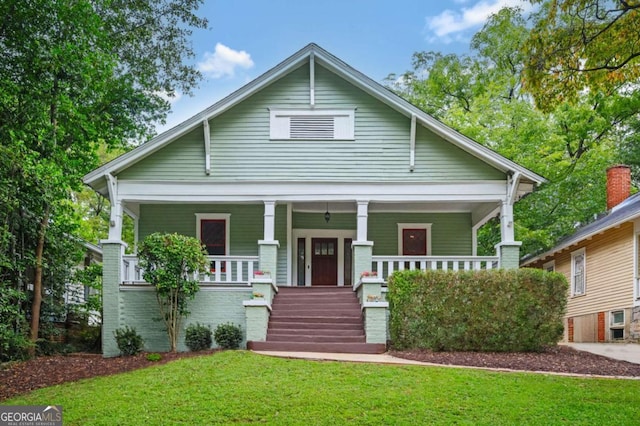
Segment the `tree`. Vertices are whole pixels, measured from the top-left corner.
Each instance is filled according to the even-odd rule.
[[[173,234],[154,233],[146,237],[140,245],[139,252],[141,266],[145,271],[143,275],[145,281],[155,286],[157,299],[170,342],[171,351],[175,352],[177,348],[177,341],[182,321],[189,313],[187,307],[188,301],[193,299],[199,290],[199,282],[198,275],[208,271],[209,264],[206,253],[201,243],[196,238]]]
[[[547,110],[564,101],[576,102],[585,89],[599,93],[612,93],[631,83],[636,82],[640,76],[640,3],[636,0],[529,0],[533,3],[542,3],[541,9],[535,18],[535,23],[523,51],[529,57],[526,64],[525,81],[526,88],[535,98],[538,106]]]
[[[69,209],[70,194],[80,189],[82,176],[98,165],[97,149],[100,145],[108,148],[128,146],[131,139],[143,140],[151,135],[154,123],[165,118],[169,106],[162,96],[180,90],[187,93],[196,84],[199,74],[192,66],[184,65],[183,60],[194,55],[186,39],[193,28],[205,27],[207,23],[193,14],[202,0],[169,0],[162,2],[136,2],[112,0],[75,0],[68,2],[44,0],[22,1],[11,0],[0,3],[0,48],[4,54],[0,66],[0,180],[1,184],[0,225],[0,278],[7,287],[26,292],[30,281],[33,287],[29,304],[25,309],[30,315],[30,340],[35,341],[39,334],[43,290],[55,264],[46,260],[54,257],[65,258],[58,240],[76,231],[77,223]]]
[[[522,253],[532,253],[549,248],[560,238],[573,232],[577,224],[587,222],[605,208],[605,168],[620,160],[620,142],[632,136],[627,127],[635,120],[636,103],[640,100],[640,93],[613,93],[608,96],[595,92],[582,93],[575,103],[558,105],[549,111],[536,108],[529,94],[524,92],[521,84],[526,60],[523,46],[531,33],[519,10],[506,8],[493,15],[471,41],[472,55],[443,55],[433,52],[415,54],[412,70],[399,79],[392,75],[393,89],[440,120],[486,146],[547,178],[549,182],[516,204],[514,211],[516,219],[516,238],[523,241]],[[499,223],[495,219],[481,229],[479,235],[479,253],[492,254],[500,238]]]

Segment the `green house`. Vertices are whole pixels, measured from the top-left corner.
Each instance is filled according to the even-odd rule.
[[[168,349],[152,290],[143,282],[136,255],[125,255],[121,239],[123,214],[134,218],[137,241],[154,232],[175,232],[200,238],[211,257],[211,274],[200,277],[203,287],[191,305],[187,323],[198,322],[213,325],[231,321],[243,327],[249,347],[260,348],[260,342],[268,342],[269,321],[275,316],[273,298],[284,289],[307,292],[326,287],[359,300],[367,343],[386,343],[385,278],[398,269],[477,269],[518,267],[519,243],[514,241],[513,203],[545,179],[451,129],[313,43],[308,45],[252,82],[179,125],[86,175],[83,181],[112,202],[109,238],[102,242],[104,254],[104,356],[118,355],[112,330],[127,325],[135,327],[146,340],[146,349],[157,351]],[[479,227],[499,214],[502,242],[496,246],[496,256],[476,256],[476,234]],[[301,298],[302,304],[331,306],[317,293],[316,299]]]

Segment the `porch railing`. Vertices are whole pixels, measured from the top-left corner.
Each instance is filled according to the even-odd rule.
[[[372,256],[373,269],[377,274],[377,276],[382,278],[386,281],[388,277],[396,271],[409,270],[450,270],[454,271],[463,270],[480,270],[493,269],[498,267],[499,258],[496,256]]]
[[[205,274],[200,274],[199,279],[202,284],[249,284],[249,281],[258,266],[258,256],[207,256],[211,263],[211,268],[209,273]],[[124,255],[122,258],[122,278],[121,280],[123,284],[139,284],[145,282],[143,276],[144,271],[139,264],[139,258],[135,255]]]

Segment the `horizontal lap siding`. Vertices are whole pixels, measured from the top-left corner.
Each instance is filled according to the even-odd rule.
[[[155,232],[176,233],[196,237],[196,213],[230,213],[230,255],[237,255],[258,256],[258,250],[257,241],[263,239],[264,208],[263,204],[257,205],[205,205],[189,204],[185,205],[171,204],[147,205],[140,205],[139,234],[140,240],[151,233]],[[278,210],[279,216],[287,216]]]
[[[379,213],[369,215],[368,233],[370,241],[374,241],[373,255],[398,255],[398,223],[432,223],[431,231],[432,255],[438,256],[443,255],[472,255],[471,218],[469,213]]]
[[[398,223],[431,223],[432,255],[471,255],[472,251],[471,222],[470,214],[464,213],[370,213],[368,217],[368,239],[374,242],[373,255],[398,255]],[[339,229],[356,230],[356,214],[340,213],[331,215],[331,219],[328,224],[324,219],[324,213],[293,213],[293,228],[298,229]]]
[[[575,316],[633,306],[633,281],[634,277],[633,268],[634,261],[633,256],[633,224],[625,223],[621,227],[609,230],[602,234],[596,236],[591,240],[566,250],[556,256],[556,271],[566,276],[570,285],[571,282],[571,253],[585,246],[586,262],[586,295],[568,298],[567,317]]]
[[[270,180],[345,181],[441,181],[487,179],[505,179],[503,174],[418,125],[416,141],[416,165],[414,173],[409,171],[409,153],[410,119],[399,113],[322,67],[316,66],[315,96],[316,108],[356,108],[355,141],[269,140],[269,108],[309,108],[309,71],[308,66],[303,66],[210,121],[211,143],[211,176],[204,174],[204,148],[202,127],[198,128],[118,175],[122,179],[149,179],[172,180],[192,179],[209,181]]]

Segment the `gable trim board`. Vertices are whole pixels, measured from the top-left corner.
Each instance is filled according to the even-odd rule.
[[[83,181],[105,195],[107,190],[104,180],[122,171],[199,126],[206,127],[205,122],[219,115],[293,71],[309,60],[312,70],[316,63],[321,65],[385,104],[402,114],[412,121],[417,120],[421,125],[449,142],[504,173],[514,174],[519,173],[522,177],[519,186],[523,186],[519,192],[529,192],[534,185],[546,182],[544,178],[487,148],[443,124],[373,80],[353,68],[315,44],[311,43],[273,68],[235,92],[179,125],[156,137],[86,175]],[[310,96],[313,95],[313,77],[310,82]],[[206,146],[211,142],[204,140]],[[408,146],[412,142],[407,140]]]

